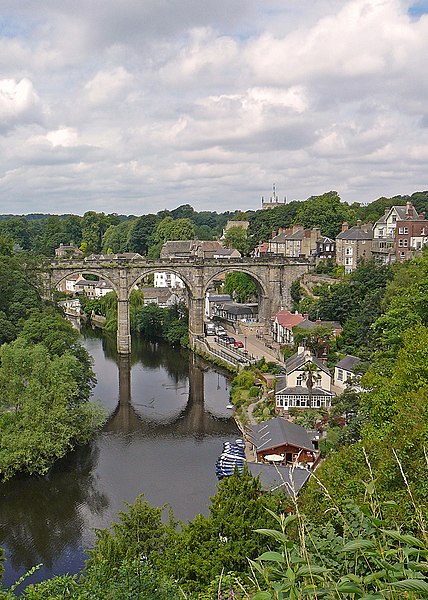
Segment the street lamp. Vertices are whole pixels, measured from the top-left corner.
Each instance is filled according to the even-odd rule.
[[[248,336],[244,335],[244,350],[246,350],[246,345],[247,337]]]

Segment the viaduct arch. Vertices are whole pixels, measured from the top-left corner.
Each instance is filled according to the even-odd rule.
[[[129,298],[134,285],[144,277],[157,271],[162,272],[166,271],[176,273],[183,281],[187,288],[189,300],[189,335],[191,346],[195,347],[204,335],[204,301],[206,291],[212,281],[221,274],[235,271],[246,273],[254,279],[259,289],[259,319],[267,326],[270,322],[271,315],[278,311],[281,306],[286,307],[291,306],[290,288],[293,281],[308,271],[310,262],[306,259],[277,256],[265,258],[211,259],[167,259],[151,260],[140,257],[133,260],[128,260],[118,257],[112,258],[108,256],[87,257],[83,260],[67,259],[56,259],[46,265],[44,271],[46,296],[51,297],[53,292],[66,277],[78,273],[90,273],[108,281],[116,292],[118,301],[118,316],[117,349],[119,354],[129,354],[131,349],[129,306]]]

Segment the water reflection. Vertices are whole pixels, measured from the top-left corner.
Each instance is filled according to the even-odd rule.
[[[7,548],[11,564],[20,573],[41,562],[49,569],[64,551],[79,547],[83,530],[87,523],[87,513],[100,516],[109,506],[108,496],[98,488],[93,469],[99,458],[99,449],[95,443],[81,448],[57,464],[47,477],[18,478],[1,485],[0,518],[0,546]]]
[[[109,421],[92,445],[80,448],[65,460],[60,461],[46,478],[18,478],[0,486],[0,546],[5,548],[8,559],[4,581],[8,586],[33,565],[43,563],[44,567],[31,578],[31,582],[57,574],[76,571],[82,567],[85,557],[84,550],[94,543],[93,528],[108,527],[126,502],[133,502],[139,493],[144,493],[152,505],[171,504],[178,519],[189,520],[199,512],[207,512],[210,498],[216,491],[215,462],[224,440],[236,437],[236,427],[227,410],[227,377],[212,370],[210,366],[187,352],[134,339],[131,357],[117,356],[114,336],[102,338],[99,331],[83,329],[86,347],[93,357],[98,382],[94,392],[110,413]]]

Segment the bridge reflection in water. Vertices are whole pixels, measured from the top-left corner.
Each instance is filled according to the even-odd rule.
[[[111,415],[105,427],[105,431],[124,434],[128,433],[141,432],[148,436],[160,433],[167,436],[170,432],[176,435],[187,435],[222,434],[225,430],[225,423],[230,421],[230,416],[226,412],[223,417],[212,413],[205,407],[205,370],[200,360],[192,354],[189,358],[187,400],[185,404],[165,416],[156,412],[148,418],[144,411],[139,410],[141,406],[148,407],[147,403],[141,404],[132,402],[131,368],[132,364],[131,355],[124,355],[116,354],[117,359],[119,383],[119,403]],[[229,402],[226,391],[224,397],[224,407]],[[160,398],[153,398],[154,402]],[[180,393],[183,397],[185,392]]]

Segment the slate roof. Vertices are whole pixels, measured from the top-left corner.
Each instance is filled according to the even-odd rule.
[[[419,215],[413,205],[411,206],[410,215],[410,219],[407,219],[407,205],[395,205],[390,208],[390,210],[379,218],[376,222],[378,224],[386,223],[387,217],[392,213],[390,212],[394,209],[397,214],[398,220],[414,220],[419,218]]]
[[[287,466],[282,466],[270,465],[259,463],[247,463],[248,470],[253,477],[259,477],[262,489],[266,491],[271,491],[280,490],[284,491],[292,497],[299,492],[309,478],[311,473],[307,469],[301,468],[295,468]]]
[[[248,426],[249,436],[257,451],[265,450],[287,444],[308,450],[314,451],[314,447],[308,434],[304,428],[281,417],[279,417],[263,422],[257,425]]]
[[[164,258],[176,255],[180,255],[191,256],[191,249],[193,242],[192,240],[179,240],[177,241],[168,241],[163,244],[160,255],[161,258]]]
[[[209,302],[224,302],[231,301],[232,299],[230,295],[226,294],[210,294],[207,298]]]
[[[305,319],[298,324],[298,327],[308,330],[314,329],[316,327],[321,325],[323,326],[330,327],[333,329],[342,329],[342,325],[337,321],[326,321],[324,320],[312,321],[308,319]]]
[[[171,296],[175,295],[171,289],[167,287],[143,287],[139,289],[142,291],[145,300],[152,299],[157,299],[165,302],[170,299]]]
[[[304,366],[308,360],[308,355],[304,352],[294,354],[285,361],[284,366],[287,375],[300,367]],[[319,369],[330,375],[330,370],[317,358],[311,355],[309,360],[314,363]]]
[[[373,239],[373,231],[370,226],[364,225],[360,227],[356,226],[352,227],[345,231],[340,232],[336,237],[336,239],[353,240],[369,240]]]
[[[353,372],[356,365],[361,362],[361,359],[357,357],[351,355],[347,355],[336,364],[335,366],[344,370]]]
[[[214,256],[218,256],[220,257],[224,256],[226,257],[231,256],[235,253],[236,253],[240,256],[236,256],[237,258],[241,257],[241,255],[236,249],[232,248],[219,248],[215,251]]]
[[[232,302],[228,303],[225,303],[221,305],[221,309],[224,310],[230,314],[242,315],[243,314],[254,314],[254,312],[253,307],[244,304],[240,304]]]
[[[290,232],[285,231],[280,233],[279,233],[270,240],[268,241],[275,243],[284,243],[286,238],[288,239],[288,236]]]

